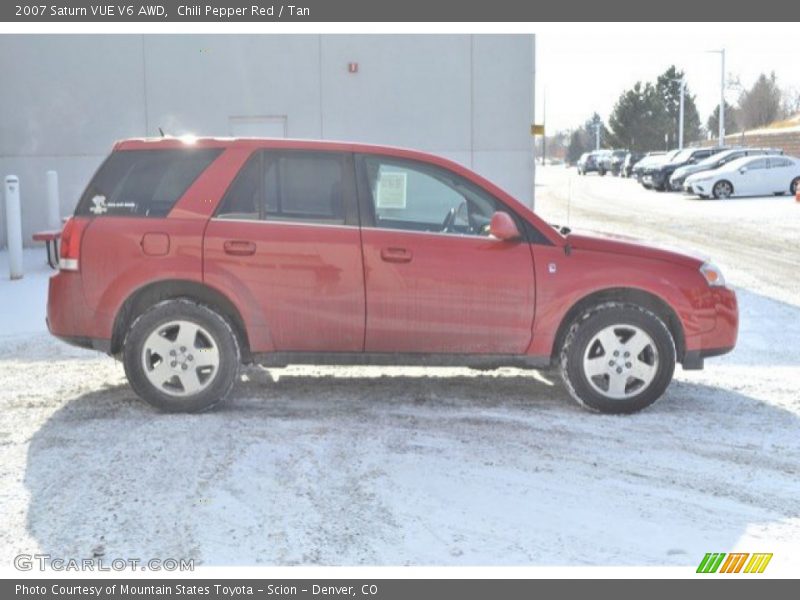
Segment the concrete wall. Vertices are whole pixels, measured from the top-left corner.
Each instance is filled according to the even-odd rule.
[[[800,157],[800,131],[795,130],[784,132],[777,130],[773,132],[767,133],[752,132],[738,133],[725,136],[726,145],[733,146],[744,146],[758,148],[775,148],[782,149],[787,156]],[[703,141],[701,146],[713,146],[717,145],[717,140]]]
[[[351,140],[407,146],[442,154],[475,169],[526,203],[532,203],[534,171],[533,140],[528,131],[533,119],[534,38],[528,35],[113,35],[2,35],[0,41],[0,175],[18,174],[22,193],[24,239],[29,240],[33,231],[46,227],[45,172],[51,168],[59,172],[62,215],[70,214],[84,186],[115,140],[133,136],[158,135],[159,126],[169,134],[230,135],[251,122],[282,123],[288,137]],[[0,247],[5,245],[4,209],[0,209]],[[358,62],[358,73],[348,73],[348,63]]]

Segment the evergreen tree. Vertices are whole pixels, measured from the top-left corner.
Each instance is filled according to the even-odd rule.
[[[681,83],[681,79],[684,75],[684,71],[679,71],[673,64],[661,75],[657,79],[656,90],[666,113],[666,120],[663,125],[663,134],[667,136],[667,144],[670,148],[677,146],[679,126]],[[684,102],[684,143],[689,143],[701,139],[703,132],[695,101],[695,96],[691,94],[687,85],[685,89]]]

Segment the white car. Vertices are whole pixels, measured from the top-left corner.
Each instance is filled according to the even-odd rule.
[[[689,176],[684,183],[686,191],[702,197],[727,198],[733,196],[753,196],[790,193],[796,194],[800,185],[800,159],[787,156],[749,156],[732,161],[713,171],[705,171]]]

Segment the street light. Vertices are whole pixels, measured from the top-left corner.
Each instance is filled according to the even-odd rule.
[[[724,116],[725,108],[725,91],[726,87],[725,66],[725,49],[723,48],[720,50],[710,50],[709,53],[718,53],[721,57],[721,93],[719,109],[719,139],[718,144],[721,148],[725,143],[725,120]]]
[[[679,149],[683,150],[684,138],[684,114],[685,83],[685,76],[680,78],[680,94],[679,117]]]
[[[598,119],[595,123],[595,150],[599,150],[600,148],[600,120]]]
[[[678,142],[678,149],[683,149],[684,139],[684,103],[686,84],[685,75],[680,78],[672,79],[672,81],[676,81],[680,83],[679,119]]]

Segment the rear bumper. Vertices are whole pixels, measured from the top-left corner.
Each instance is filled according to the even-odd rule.
[[[82,347],[103,350],[106,339],[110,348],[110,331],[104,331],[108,319],[100,317],[94,310],[90,309],[84,297],[80,273],[62,271],[50,277],[49,281],[46,324],[51,334],[68,343]]]
[[[52,335],[58,339],[66,343],[77,347],[99,351],[107,354],[111,354],[111,340],[82,337]]]

